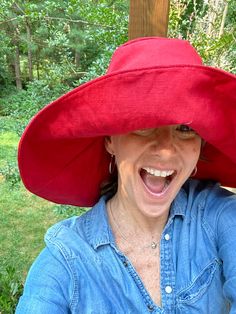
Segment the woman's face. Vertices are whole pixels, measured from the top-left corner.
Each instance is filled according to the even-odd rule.
[[[137,209],[144,215],[150,217],[157,217],[166,213],[181,187],[194,170],[200,154],[201,144],[201,138],[191,129],[185,125],[174,125],[151,129],[138,130],[127,134],[108,137],[106,143],[106,147],[109,153],[115,155],[116,163],[118,171],[118,190],[116,196],[121,203],[128,208],[127,206]]]

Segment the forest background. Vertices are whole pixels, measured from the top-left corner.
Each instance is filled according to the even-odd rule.
[[[43,246],[43,237],[46,230],[51,224],[66,217],[83,212],[86,209],[57,205],[41,199],[27,192],[21,183],[17,166],[17,148],[20,137],[28,122],[35,113],[49,102],[71,89],[95,77],[105,73],[111,55],[115,48],[127,40],[128,28],[129,0],[43,0],[0,0],[0,158],[0,241],[1,245],[0,256],[0,314],[7,313],[14,313],[14,309],[23,287],[24,280],[30,265]],[[168,37],[175,37],[187,39],[195,46],[203,58],[205,64],[218,67],[236,73],[236,0],[171,0]]]

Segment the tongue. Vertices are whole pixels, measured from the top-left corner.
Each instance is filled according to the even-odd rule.
[[[141,174],[142,179],[147,188],[153,193],[161,193],[164,189],[166,185],[166,178],[164,177],[155,176],[148,173],[144,170],[142,170],[140,174]]]

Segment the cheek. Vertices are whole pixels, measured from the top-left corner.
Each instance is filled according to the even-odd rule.
[[[193,145],[191,150],[193,158],[196,160],[198,160],[200,156],[201,148],[201,142],[200,140]]]
[[[196,164],[200,156],[201,148],[201,144],[200,140],[194,140],[196,141],[189,142],[184,145],[181,146],[181,155],[185,163],[191,167]]]
[[[196,155],[199,155],[200,153],[200,146],[194,146],[192,149],[192,153]]]

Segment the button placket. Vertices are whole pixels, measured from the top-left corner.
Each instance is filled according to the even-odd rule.
[[[167,232],[164,237],[166,241],[169,241],[170,240],[170,236]]]
[[[175,275],[173,262],[172,245],[171,237],[172,235],[173,224],[170,224],[166,230],[162,238],[161,244],[160,261],[161,281],[162,299],[163,307],[167,310],[169,311],[173,309],[174,303],[174,297],[173,293],[175,280]]]
[[[125,261],[124,259],[123,264],[125,267],[128,267],[128,263],[126,259]]]
[[[165,292],[168,294],[172,293],[172,287],[170,286],[166,286],[165,288]]]
[[[149,311],[149,312],[153,312],[154,311],[154,307],[152,305],[148,305],[147,307]]]
[[[132,265],[127,258],[123,255],[120,256],[122,263],[134,280],[139,288],[142,295],[144,299],[145,305],[149,312],[155,312],[156,314],[156,308],[155,304],[153,304],[151,299],[144,286],[141,280],[136,271],[133,267]]]

